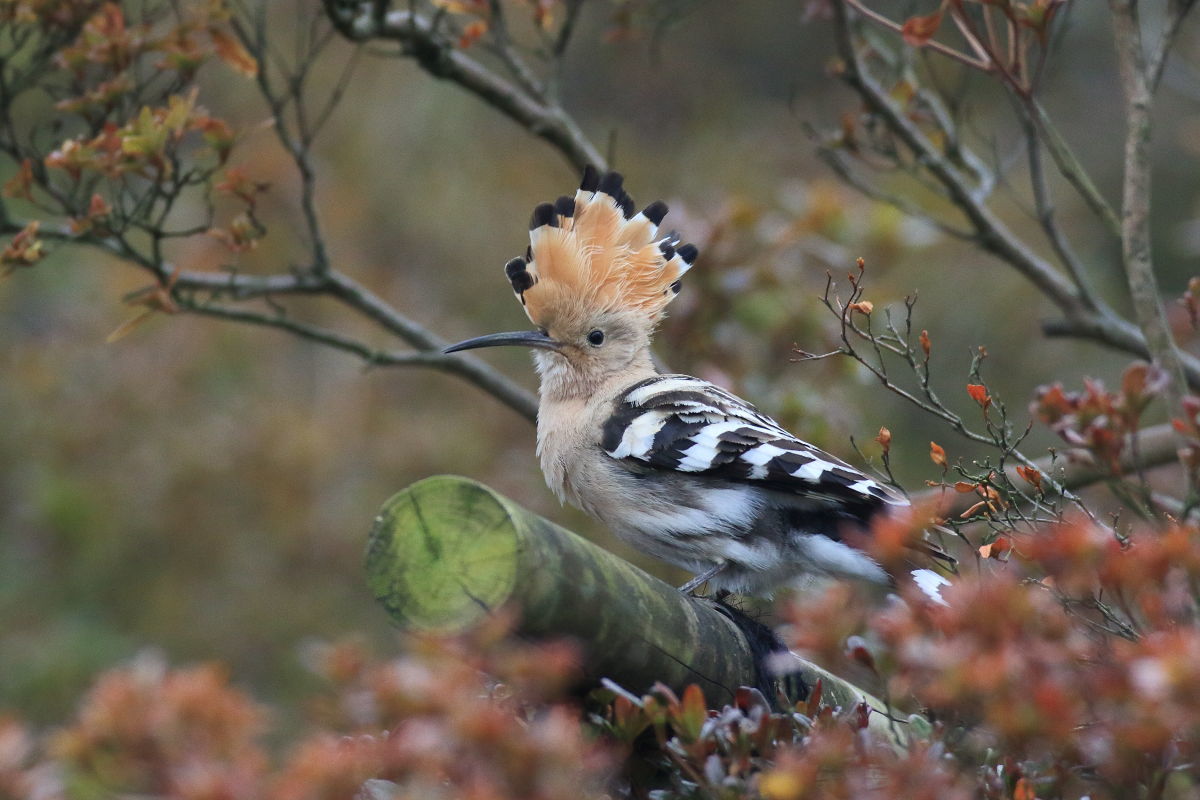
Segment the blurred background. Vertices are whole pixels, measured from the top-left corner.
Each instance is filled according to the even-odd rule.
[[[111,345],[105,337],[132,314],[120,298],[146,283],[145,276],[87,249],[63,247],[39,266],[0,281],[0,704],[36,721],[62,716],[95,672],[154,646],[175,662],[219,660],[262,699],[285,701],[305,687],[305,643],[356,633],[387,653],[396,639],[362,581],[361,556],[374,512],[390,493],[437,472],[468,474],[676,583],[687,576],[634,553],[546,491],[535,460],[533,426],[502,404],[452,377],[411,369],[366,369],[356,360],[278,332],[183,315],[159,317]],[[1053,310],[1006,266],[844,186],[816,159],[809,130],[835,128],[859,103],[832,75],[829,25],[798,3],[764,0],[754,3],[670,2],[631,35],[613,35],[623,3],[589,2],[566,60],[563,101],[592,140],[604,145],[639,205],[662,198],[673,208],[667,221],[702,251],[662,329],[657,350],[669,367],[710,378],[742,394],[804,437],[856,463],[851,437],[873,458],[878,427],[890,427],[897,476],[910,490],[939,475],[928,459],[929,440],[939,440],[953,461],[976,452],[946,429],[882,389],[847,358],[792,364],[792,346],[823,353],[836,347],[836,322],[819,303],[828,271],[840,282],[860,255],[867,260],[867,299],[903,310],[903,297],[918,292],[915,325],[933,338],[935,383],[950,405],[969,415],[966,368],[977,345],[989,348],[983,375],[1022,428],[1035,387],[1055,380],[1075,388],[1086,375],[1113,381],[1129,360],[1083,343],[1043,339],[1038,321]],[[502,276],[502,264],[525,248],[527,215],[535,204],[571,190],[579,177],[556,152],[454,85],[433,80],[410,62],[364,53],[341,105],[315,147],[319,207],[334,264],[449,341],[528,324]],[[1164,293],[1179,296],[1200,256],[1200,121],[1197,36],[1185,34],[1161,90],[1156,139],[1155,248]],[[1107,197],[1119,198],[1123,127],[1103,4],[1073,6],[1047,77],[1045,103]],[[280,150],[251,82],[227,69],[202,72],[200,102],[244,131],[230,161],[271,186],[262,203],[269,234],[241,263],[247,271],[280,271],[296,259],[301,226],[294,166]],[[1001,211],[1014,229],[1034,229],[1009,101],[982,79],[965,91],[975,144],[1006,167]],[[1061,219],[1106,297],[1126,311],[1116,254],[1072,195],[1057,186]],[[171,256],[186,269],[216,268],[221,245],[198,236]],[[526,353],[494,350],[481,356],[531,390],[537,385]],[[315,64],[317,86],[332,87],[352,48],[339,40]],[[312,3],[270,0],[271,29],[283,36]],[[342,310],[315,303],[302,308],[328,326],[362,331]],[[1055,438],[1035,429],[1026,452],[1040,455]]]

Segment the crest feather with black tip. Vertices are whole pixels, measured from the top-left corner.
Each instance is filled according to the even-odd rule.
[[[682,244],[674,232],[659,237],[659,227],[668,210],[666,204],[658,200],[636,214],[634,201],[625,190],[621,173],[611,172],[601,175],[589,166],[574,197],[560,197],[556,202],[537,205],[530,219],[530,245],[524,258],[511,259],[504,270],[532,322],[542,327],[567,308],[601,311],[631,310],[644,314],[650,324],[657,322],[680,288],[680,279],[694,263],[699,253],[693,244]]]

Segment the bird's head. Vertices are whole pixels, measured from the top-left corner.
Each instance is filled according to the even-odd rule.
[[[535,208],[530,227],[530,245],[525,254],[506,263],[505,273],[536,330],[480,336],[451,346],[445,352],[504,345],[533,347],[545,388],[547,382],[570,394],[589,391],[611,376],[647,363],[651,334],[680,287],[679,279],[692,266],[699,252],[693,244],[681,245],[674,233],[659,236],[659,227],[668,209],[660,200],[635,213],[633,202],[622,187],[622,176],[612,171],[601,177],[589,166],[574,197],[561,197],[554,203],[544,203]]]

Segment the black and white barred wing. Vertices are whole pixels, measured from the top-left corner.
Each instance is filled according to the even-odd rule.
[[[684,375],[660,375],[635,384],[617,400],[614,412],[603,428],[602,445],[609,456],[658,469],[705,475],[805,496],[817,500],[854,506],[907,505],[907,500],[893,490],[816,447],[796,438],[748,403],[706,381]]]

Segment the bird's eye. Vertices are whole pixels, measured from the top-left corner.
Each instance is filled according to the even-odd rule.
[[[587,335],[587,339],[590,344],[594,346],[599,346],[605,341],[605,335],[603,331],[597,329],[592,331]]]

